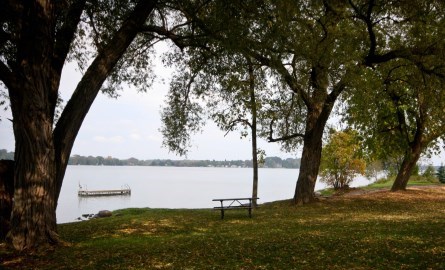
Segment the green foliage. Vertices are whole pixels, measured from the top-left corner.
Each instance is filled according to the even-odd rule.
[[[224,130],[230,131],[239,123],[243,129],[242,136],[246,136],[249,129],[250,117],[253,113],[253,102],[258,113],[259,135],[270,140],[277,139],[286,151],[294,151],[302,143],[310,113],[316,114],[314,108],[321,107],[329,108],[349,81],[356,79],[356,60],[361,57],[360,52],[361,42],[356,32],[357,28],[350,19],[351,12],[344,3],[330,2],[312,2],[279,0],[274,2],[264,1],[251,1],[233,2],[213,1],[194,18],[199,27],[193,31],[203,31],[205,44],[187,49],[181,58],[176,54],[171,56],[172,62],[180,61],[177,79],[191,82],[189,94],[203,98],[210,112],[208,115]],[[249,97],[247,67],[252,64],[255,83],[255,102]],[[188,141],[186,131],[177,134]],[[331,95],[327,106],[322,105]],[[183,141],[180,146],[188,146]],[[174,137],[168,136],[166,142]]]
[[[372,69],[363,70],[363,79],[352,86],[347,99],[347,107],[345,115],[351,125],[358,130],[365,140],[365,146],[377,159],[385,161],[399,160],[405,156],[409,159],[410,153],[419,148],[423,154],[436,153],[441,139],[444,135],[445,119],[444,109],[445,103],[444,86],[445,70],[441,67],[444,59],[443,49],[445,45],[443,41],[436,38],[442,33],[445,25],[445,19],[438,15],[444,12],[445,6],[440,2],[417,2],[412,5],[407,2],[398,2],[390,1],[379,4],[379,8],[369,1],[367,8],[374,13],[369,18],[365,15],[367,11],[362,7],[356,6],[354,11],[364,16],[358,17],[372,27],[367,30],[373,44],[366,58]],[[393,20],[385,20],[389,17],[398,18]]]
[[[329,140],[323,149],[322,153],[321,166],[320,170],[321,180],[331,186],[335,189],[339,189],[346,188],[356,175],[365,173],[366,163],[364,159],[360,155],[360,145],[356,134],[353,130],[339,131],[335,131],[330,134]]]
[[[438,168],[438,170],[436,174],[437,177],[441,183],[445,183],[445,168],[443,164]]]
[[[431,182],[437,182],[436,174],[436,170],[435,169],[432,165],[428,165],[424,172],[422,174],[423,177],[427,179]]]
[[[190,135],[198,132],[205,123],[204,119],[210,119],[215,122],[220,129],[226,132],[230,132],[239,129],[240,137],[257,136],[258,125],[257,116],[260,112],[263,100],[265,100],[264,93],[267,87],[265,71],[260,67],[253,64],[251,59],[241,53],[230,52],[219,46],[204,49],[200,47],[187,49],[187,54],[179,56],[173,53],[169,56],[178,69],[170,85],[169,94],[166,100],[167,105],[162,112],[163,120],[162,130],[164,137],[164,145],[171,150],[180,154],[186,153],[191,141]],[[185,100],[189,99],[192,109],[178,103],[178,96]],[[214,41],[209,38],[209,42]]]
[[[10,160],[14,160],[14,152],[8,152],[8,151],[4,149],[0,149],[0,159]]]
[[[161,131],[164,139],[163,144],[166,148],[181,155],[186,155],[188,148],[190,145],[191,134],[199,132],[203,125],[205,120],[203,116],[203,108],[191,94],[190,80],[186,78],[178,81],[173,81],[167,98],[167,104],[164,108],[161,116],[163,125]]]
[[[419,176],[420,172],[420,168],[418,164],[416,164],[412,170],[412,171],[411,175],[414,176]]]
[[[266,155],[265,150],[259,149],[257,149],[257,158],[258,166],[262,167],[265,163]]]
[[[436,178],[426,177],[422,175],[418,176],[411,176],[408,182],[407,186],[427,186],[438,183],[438,182]],[[394,182],[395,178],[395,176],[388,176],[388,177],[380,179],[372,183],[365,187],[363,188],[366,189],[390,189]]]

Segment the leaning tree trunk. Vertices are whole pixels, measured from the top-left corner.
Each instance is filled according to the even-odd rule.
[[[427,141],[425,137],[425,125],[424,127],[425,119],[425,115],[423,112],[422,107],[420,107],[420,117],[416,118],[416,131],[414,135],[413,141],[409,142],[409,147],[406,151],[401,166],[391,189],[393,192],[401,190],[406,190],[406,187],[413,170],[416,164],[419,159],[423,149],[426,144],[427,146]]]
[[[414,168],[415,168],[416,164],[420,157],[421,153],[421,149],[420,145],[417,145],[409,150],[405,155],[395,180],[392,186],[391,191],[396,192],[394,191],[406,190],[407,185],[410,177]]]
[[[312,85],[315,90],[311,101],[306,102],[308,110],[306,121],[306,125],[303,140],[303,150],[301,160],[299,177],[298,178],[294,196],[294,203],[298,205],[305,204],[314,201],[315,197],[314,194],[315,186],[321,161],[322,145],[322,140],[324,129],[336,100],[344,88],[344,84],[340,82],[334,86],[330,94],[327,93],[329,77],[324,66],[315,66],[312,71],[311,81]]]
[[[314,200],[314,191],[321,161],[322,145],[322,140],[324,129],[336,99],[327,98],[326,101],[319,105],[310,108],[306,122],[306,131],[304,136],[303,149],[301,160],[299,177],[298,178],[294,198],[295,204],[299,205],[308,203]]]
[[[308,203],[314,201],[314,191],[319,169],[321,160],[322,144],[322,140],[323,132],[326,121],[322,119],[314,119],[314,123],[308,123],[308,126],[314,126],[314,128],[309,130],[305,134],[303,146],[303,150],[301,160],[299,176],[297,182],[294,198],[295,204],[299,205]]]
[[[157,2],[156,0],[140,0],[129,15],[120,28],[114,35],[111,41],[104,46],[90,65],[76,88],[71,98],[68,102],[54,130],[55,151],[56,159],[56,190],[54,199],[56,202],[55,207],[57,207],[57,201],[59,197],[70,155],[74,142],[82,124],[102,85],[118,62],[122,57],[144,24],[147,18],[154,8]]]

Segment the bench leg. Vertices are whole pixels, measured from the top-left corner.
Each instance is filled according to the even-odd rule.
[[[224,219],[224,209],[221,209],[221,219]]]
[[[249,214],[249,218],[251,218],[252,217],[251,212],[251,208],[248,209]]]

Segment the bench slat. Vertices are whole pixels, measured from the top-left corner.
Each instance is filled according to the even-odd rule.
[[[257,200],[260,198],[226,198],[224,199],[214,199],[211,201],[226,201],[241,200],[252,200],[257,199]]]
[[[254,207],[250,206],[232,206],[228,207],[214,207],[215,210],[219,210],[223,209],[225,210],[240,209],[251,209]]]

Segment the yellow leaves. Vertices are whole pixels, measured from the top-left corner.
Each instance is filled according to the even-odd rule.
[[[120,233],[127,234],[131,234],[137,231],[137,229],[131,228],[127,228],[119,230]]]
[[[341,188],[349,184],[355,176],[357,174],[365,174],[366,162],[360,156],[361,152],[356,133],[350,130],[344,131],[331,133],[329,141],[322,151],[321,171],[322,181],[323,181],[337,188]]]

